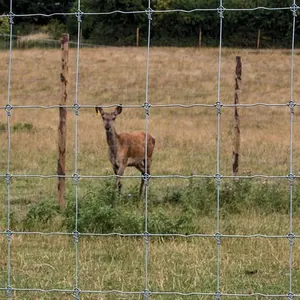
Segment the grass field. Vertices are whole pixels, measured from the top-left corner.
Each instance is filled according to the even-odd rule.
[[[149,130],[156,139],[152,175],[215,175],[217,163],[217,115],[215,107],[170,108],[171,107],[150,107]],[[289,290],[289,243],[287,238],[224,238],[221,245],[220,288],[222,293],[253,294],[287,294]],[[170,48],[151,48],[149,82],[149,103],[154,104],[215,104],[217,100],[218,49]],[[146,49],[142,48],[108,48],[82,49],[80,55],[78,100],[80,105],[143,104],[145,100]],[[290,189],[288,180],[253,180],[249,186],[235,187],[230,180],[222,180],[220,202],[225,204],[221,207],[220,230],[221,234],[244,235],[262,234],[269,235],[286,235],[290,229],[289,219]],[[165,238],[151,237],[149,249],[149,287],[150,291],[216,292],[217,248],[215,238]],[[83,290],[117,290],[141,292],[144,288],[144,238],[81,236],[79,244],[79,288]],[[176,232],[214,234],[216,230],[216,198],[205,180],[167,179],[153,178],[149,188],[149,222],[158,232],[171,231],[176,224]],[[273,107],[256,106],[239,109],[241,126],[240,175],[286,175],[290,173],[290,112],[287,106]],[[12,238],[11,250],[12,284],[13,288],[73,289],[75,278],[75,252],[72,237],[66,235],[14,234]],[[234,93],[235,58],[239,54],[243,62],[242,89],[239,95],[241,103],[287,104],[291,98],[291,58],[288,50],[266,50],[262,51],[222,49],[220,102],[232,105]],[[15,175],[55,175],[57,166],[57,139],[58,109],[29,109],[13,108],[11,119],[10,174]],[[11,92],[11,105],[58,105],[60,98],[60,50],[33,50],[13,51]],[[47,204],[56,202],[56,178],[13,177],[10,189],[11,209],[11,229],[17,231],[54,232],[58,231],[71,232],[70,226],[64,226],[64,216]],[[100,210],[109,207],[102,216],[118,221],[122,216],[120,231],[139,228],[144,216],[144,203],[135,198],[134,193],[138,189],[139,179],[123,179],[123,197],[115,210],[110,208],[102,197],[104,179],[81,179],[78,186],[81,217],[89,220],[93,214],[97,215],[97,200]],[[78,120],[78,174],[83,175],[108,175],[113,173],[107,157],[107,147],[102,122],[93,108],[80,108]],[[220,174],[231,176],[233,108],[223,107],[221,116],[220,149]],[[145,130],[145,116],[143,108],[125,108],[117,120],[117,130],[122,131]],[[68,109],[67,174],[72,176],[75,166],[75,120],[73,109]],[[7,119],[5,111],[0,109],[0,174],[7,173]],[[299,175],[300,158],[299,145],[299,109],[296,105],[293,117],[293,174]],[[7,86],[8,52],[0,52],[0,104],[3,108],[7,103]],[[7,240],[3,233],[0,237],[0,288],[7,286]],[[15,299],[73,299],[72,294],[22,292],[15,291]],[[300,295],[300,240],[294,239],[293,292]],[[297,179],[293,191],[293,233],[300,234],[300,191]],[[70,50],[70,71],[68,104],[75,103],[75,89],[76,51]],[[142,295],[112,294],[90,294],[82,294],[82,299],[143,299]],[[1,191],[0,231],[6,231],[7,191],[2,179]],[[300,71],[300,56],[295,52],[294,101],[298,102]],[[208,299],[216,296],[170,295],[153,295],[150,299]],[[68,180],[67,199],[74,203],[75,196],[72,180]],[[139,175],[134,169],[127,169],[125,175]],[[6,299],[6,293],[0,291],[0,299]],[[184,227],[175,221],[182,218]],[[94,218],[95,223],[108,222]]]

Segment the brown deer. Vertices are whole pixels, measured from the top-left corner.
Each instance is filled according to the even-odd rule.
[[[114,173],[118,176],[116,180],[116,185],[120,194],[122,185],[121,186],[120,178],[124,173],[126,167],[134,167],[140,171],[142,175],[139,193],[140,197],[142,195],[144,183],[144,176],[146,172],[150,176],[150,168],[152,160],[152,156],[155,145],[155,139],[148,133],[147,146],[147,169],[145,173],[146,157],[145,154],[146,132],[117,133],[115,127],[115,121],[117,116],[122,112],[122,106],[117,106],[113,112],[109,113],[105,112],[102,108],[96,106],[96,114],[101,114],[106,132],[107,143],[109,147],[108,152],[109,159],[113,167]]]

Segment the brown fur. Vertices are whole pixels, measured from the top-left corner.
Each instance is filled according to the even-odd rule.
[[[118,175],[116,183],[120,193],[121,189],[121,185],[120,178],[124,173],[126,167],[135,167],[140,171],[143,176],[146,172],[150,176],[150,168],[152,161],[152,156],[155,145],[155,139],[148,133],[147,150],[147,169],[145,173],[145,150],[146,134],[145,132],[117,133],[115,129],[115,119],[122,111],[122,106],[117,106],[113,113],[107,113],[100,107],[96,107],[97,114],[101,113],[106,131],[107,142],[109,147],[108,152],[109,159],[112,164],[115,175]],[[142,193],[144,184],[144,179],[142,177],[140,187],[140,197]]]

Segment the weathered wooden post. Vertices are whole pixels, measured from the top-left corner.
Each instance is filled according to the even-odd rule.
[[[61,62],[61,72],[60,76],[61,84],[61,97],[59,111],[59,116],[58,139],[58,166],[57,170],[58,178],[58,202],[61,208],[64,208],[65,204],[64,196],[66,187],[65,183],[65,179],[66,169],[65,171],[66,163],[66,128],[67,110],[65,106],[67,102],[68,92],[67,94],[68,74],[69,52],[69,34],[63,34],[61,40],[61,49],[62,53]]]
[[[199,26],[199,30],[198,41],[198,47],[201,48],[202,46],[202,30],[201,26]]]
[[[140,29],[138,26],[136,29],[136,47],[139,47],[140,31]]]
[[[261,30],[259,27],[258,32],[257,39],[256,48],[259,49],[260,47],[261,32]]]
[[[233,176],[238,176],[239,161],[240,139],[240,122],[237,104],[239,104],[239,92],[241,83],[242,69],[242,65],[241,58],[240,56],[236,56],[236,66],[235,85],[234,102],[235,106],[234,109],[234,113],[233,140]]]

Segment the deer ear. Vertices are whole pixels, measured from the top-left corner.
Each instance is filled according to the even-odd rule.
[[[122,106],[120,105],[118,105],[115,110],[115,113],[116,115],[121,114],[122,110]]]
[[[98,116],[99,115],[101,114],[103,117],[104,112],[102,108],[101,107],[97,107],[96,105],[95,109]]]

